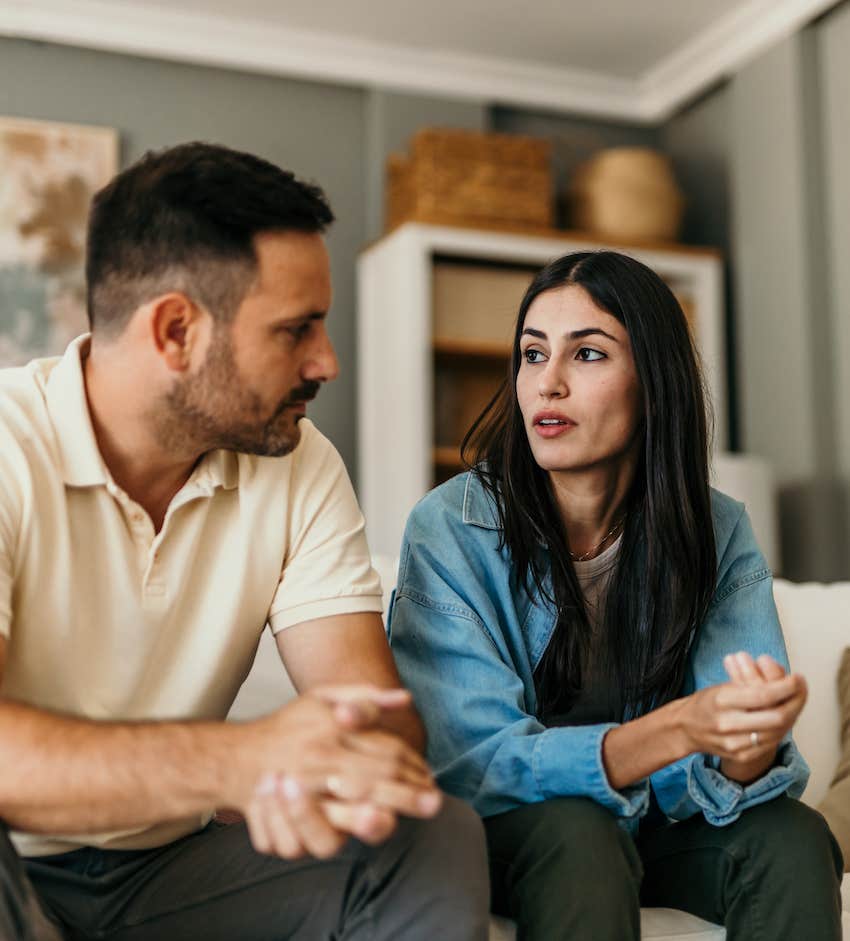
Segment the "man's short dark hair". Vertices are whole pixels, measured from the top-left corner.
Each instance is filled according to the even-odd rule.
[[[113,336],[121,333],[137,307],[161,293],[183,291],[221,321],[233,318],[256,272],[257,261],[253,241],[257,234],[270,231],[323,232],[334,218],[324,192],[317,186],[304,183],[290,173],[257,156],[216,145],[194,142],[146,154],[94,196],[89,220],[86,263],[88,316],[92,329]]]

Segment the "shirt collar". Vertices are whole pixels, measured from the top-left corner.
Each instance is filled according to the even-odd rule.
[[[82,369],[82,361],[88,354],[91,335],[85,334],[72,341],[59,361],[48,376],[46,386],[47,411],[58,442],[63,478],[66,485],[83,487],[107,484],[108,473],[98,448],[89,412]]]
[[[502,527],[500,522],[498,510],[489,491],[485,488],[478,474],[471,470],[467,475],[463,503],[463,523],[490,530],[501,531]]]
[[[82,364],[90,349],[90,334],[85,334],[72,341],[47,378],[46,387],[47,410],[58,443],[64,483],[69,486],[84,487],[107,485],[112,479],[99,450],[93,428],[86,395]],[[239,459],[234,452],[219,449],[205,454],[190,477],[190,481],[210,493],[217,487],[232,489],[238,486]]]

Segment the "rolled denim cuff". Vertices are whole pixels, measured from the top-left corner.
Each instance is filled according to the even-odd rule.
[[[602,757],[602,743],[609,729],[616,727],[615,723],[588,726],[551,728],[539,734],[532,755],[532,771],[539,791],[544,799],[569,796],[582,796],[590,798],[608,809],[617,817],[630,818],[642,816],[648,810],[650,791],[648,778],[620,790],[615,789],[609,784]]]
[[[719,769],[722,761],[715,756],[695,755],[688,768],[688,793],[702,812],[708,822],[716,826],[725,826],[735,821],[748,808],[773,799],[783,794],[798,798],[802,793],[809,776],[809,768],[793,742],[789,740],[779,746],[776,763],[764,775],[746,786],[725,777]]]

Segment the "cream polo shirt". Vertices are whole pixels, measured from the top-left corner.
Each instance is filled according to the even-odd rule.
[[[276,632],[301,622],[344,613],[382,611],[380,580],[371,566],[362,517],[342,460],[328,440],[305,418],[300,422],[301,441],[290,455],[273,459],[219,450],[207,454],[172,501],[158,535],[145,511],[114,483],[99,453],[89,416],[81,364],[89,339],[82,337],[72,343],[62,358],[37,360],[22,368],[0,370],[0,634],[7,638],[7,661],[0,689],[2,695],[54,711],[99,720],[224,719],[250,667],[265,624]],[[84,845],[134,849],[160,845],[203,826],[208,816],[129,832],[46,837],[13,833],[17,847],[25,856],[61,852]]]

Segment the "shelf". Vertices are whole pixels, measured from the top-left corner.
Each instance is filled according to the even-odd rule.
[[[502,343],[461,339],[435,338],[433,342],[433,349],[436,356],[445,357],[468,357],[485,360],[509,360],[512,350],[510,345]]]
[[[464,231],[533,237],[577,242],[600,248],[659,251],[682,256],[701,257],[720,260],[723,254],[715,247],[686,244],[661,240],[614,239],[597,233],[576,230],[483,221],[461,223],[453,216],[435,211],[403,221],[366,246],[365,251],[409,225],[433,226]]]

